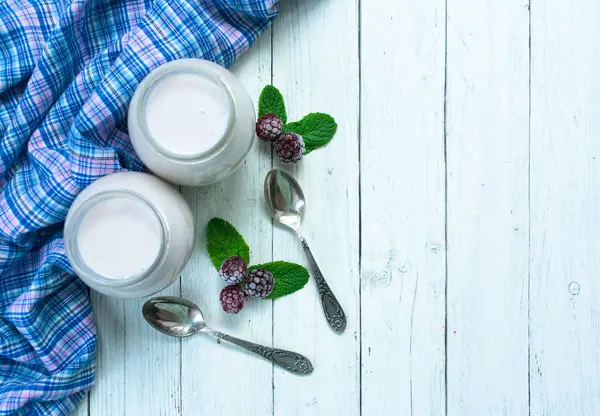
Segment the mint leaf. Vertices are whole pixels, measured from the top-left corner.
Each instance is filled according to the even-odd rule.
[[[284,100],[282,95],[277,88],[271,85],[266,85],[262,91],[259,98],[258,111],[258,116],[259,118],[267,114],[275,114],[283,121],[284,125],[287,121],[287,117]]]
[[[241,256],[248,264],[250,260],[250,251],[248,245],[233,225],[223,219],[217,218],[212,218],[207,225],[207,249],[212,262],[216,269],[219,269],[224,260],[233,256]]]
[[[272,273],[274,278],[275,284],[273,290],[267,299],[275,299],[295,292],[303,288],[309,280],[309,274],[307,269],[297,264],[280,261],[266,263],[249,267],[249,271],[259,268],[266,270]]]
[[[330,142],[336,132],[337,128],[337,124],[334,119],[330,115],[322,113],[310,113],[299,121],[286,124],[285,131],[290,131],[299,134],[303,137],[306,148],[305,154],[307,154],[314,150],[324,146]]]

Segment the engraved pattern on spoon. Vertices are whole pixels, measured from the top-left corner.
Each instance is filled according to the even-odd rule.
[[[311,362],[305,357],[299,354],[290,351],[273,348],[250,342],[225,334],[215,330],[211,329],[211,333],[219,339],[222,339],[246,349],[249,351],[261,356],[266,359],[271,361],[292,372],[300,374],[309,374],[313,372],[314,368]]]
[[[339,302],[331,290],[317,264],[311,251],[306,239],[302,236],[300,236],[301,245],[305,251],[310,263],[317,287],[326,319],[333,330],[340,333],[344,331],[346,327],[347,321],[345,314]]]

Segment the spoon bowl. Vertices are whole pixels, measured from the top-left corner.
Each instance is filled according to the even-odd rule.
[[[240,339],[223,333],[207,326],[201,311],[198,306],[188,300],[178,297],[162,296],[153,298],[145,302],[142,308],[142,314],[147,322],[155,329],[167,335],[179,338],[187,337],[200,332],[208,333],[219,340],[224,340],[243,348],[268,360],[291,372],[298,374],[311,374],[314,369],[309,359],[298,353],[265,346]]]
[[[206,329],[206,325],[201,311],[198,306],[191,302],[182,298],[164,296],[151,299],[144,303],[142,309],[142,313],[145,319],[152,327],[161,332],[168,335],[181,338],[187,337]]]
[[[299,184],[288,172],[278,169],[273,169],[266,175],[264,186],[264,194],[267,208],[271,216],[277,221],[295,230],[299,229],[305,210],[305,199],[304,194]]]

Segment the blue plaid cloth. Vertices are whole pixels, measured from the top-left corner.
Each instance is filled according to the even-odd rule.
[[[258,37],[278,11],[275,0],[0,0],[0,391],[0,414],[66,414],[72,411],[94,382],[96,339],[88,289],[75,275],[65,256],[62,225],[70,205],[79,192],[99,177],[121,170],[141,170],[142,166],[129,143],[126,121],[127,106],[137,85],[149,71],[165,62],[185,57],[200,57],[228,66]]]

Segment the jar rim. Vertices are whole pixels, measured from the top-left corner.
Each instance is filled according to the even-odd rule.
[[[182,59],[169,62],[158,67],[147,75],[138,86],[142,93],[136,110],[139,127],[149,144],[160,154],[170,159],[185,162],[194,162],[208,158],[217,153],[225,147],[233,132],[236,118],[236,109],[235,100],[232,92],[222,76],[199,65],[192,59]],[[190,74],[202,76],[214,82],[220,89],[227,99],[229,112],[226,127],[223,134],[215,144],[209,149],[199,152],[184,155],[171,151],[154,138],[148,126],[146,115],[146,108],[148,97],[157,84],[165,78],[177,74]]]
[[[166,253],[166,243],[168,239],[168,229],[164,217],[156,207],[144,196],[136,192],[128,190],[108,190],[100,192],[84,201],[73,211],[71,219],[65,225],[65,250],[68,258],[72,266],[77,274],[83,274],[95,283],[116,288],[131,286],[141,281],[150,275],[164,260]],[[99,203],[115,197],[120,198],[131,198],[142,203],[151,210],[160,225],[160,248],[154,260],[146,269],[139,273],[128,277],[111,277],[103,275],[94,270],[86,264],[82,257],[77,240],[79,233],[79,228],[82,221],[92,208]]]

